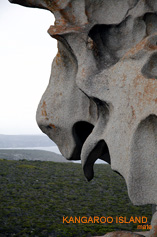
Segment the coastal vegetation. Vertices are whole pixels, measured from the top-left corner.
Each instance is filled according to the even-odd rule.
[[[132,205],[128,197],[126,185],[123,178],[119,175],[111,170],[109,165],[99,164],[95,164],[95,176],[93,180],[89,182],[86,181],[83,174],[81,165],[73,163],[57,163],[49,161],[5,160],[0,156],[0,233],[0,237],[13,236],[27,236],[64,237],[101,236],[110,231],[121,230],[136,231],[139,224],[132,221],[128,223],[129,218],[138,218],[146,217],[148,222],[144,224],[150,224],[151,218],[151,205],[137,207]],[[70,218],[79,218],[86,217],[87,219],[97,217],[112,217],[114,222],[110,223],[106,222],[102,219],[104,223],[91,223],[93,222],[84,223],[62,222],[67,217],[68,222]],[[116,222],[116,218],[125,217],[124,223]]]

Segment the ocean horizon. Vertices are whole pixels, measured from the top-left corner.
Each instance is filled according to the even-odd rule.
[[[24,149],[35,150],[41,150],[53,152],[57,154],[62,155],[57,146],[55,144],[54,146],[44,147],[18,147],[14,148],[16,147],[12,148],[13,147],[5,148],[0,148],[0,150],[8,150],[13,149],[17,150],[16,149],[20,150],[22,149],[26,150]],[[103,164],[108,164],[104,161],[99,159],[94,163],[98,164],[102,163]],[[81,163],[81,161],[79,160],[77,161],[72,161],[75,163]]]

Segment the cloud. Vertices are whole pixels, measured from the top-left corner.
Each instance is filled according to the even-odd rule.
[[[0,133],[9,134],[19,134],[38,133],[40,132],[36,124],[35,115],[38,103],[48,83],[51,67],[52,60],[56,54],[57,48],[56,41],[47,34],[47,30],[54,20],[53,15],[47,11],[36,9],[31,9],[12,4],[6,1],[0,1],[0,30],[1,34],[0,41],[0,63],[1,67],[0,74],[0,105],[1,109],[0,124]]]

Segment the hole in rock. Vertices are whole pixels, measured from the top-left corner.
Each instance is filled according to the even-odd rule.
[[[80,160],[80,156],[82,147],[85,141],[92,131],[94,127],[93,125],[85,121],[81,121],[74,124],[72,132],[73,132],[73,136],[75,140],[76,145],[71,159],[74,160]]]
[[[94,163],[98,158],[105,161],[106,162],[110,164],[111,164],[109,150],[107,145],[105,141],[104,140],[100,140],[90,153],[87,160],[89,161],[86,163]]]
[[[112,27],[112,25],[100,25],[96,24],[98,25],[93,26],[88,35],[93,41],[93,46],[92,46],[94,57],[95,57],[98,69],[108,68],[109,67],[115,64],[118,60],[118,59],[114,51],[115,51],[111,45],[109,45],[109,32]]]
[[[98,158],[102,160],[103,160],[109,164],[111,164],[110,156],[108,147],[105,141],[103,140],[101,140],[98,144],[98,148],[100,145],[101,149],[101,154],[103,154],[98,157]]]
[[[121,22],[117,24],[97,24],[92,27],[88,34],[88,35],[91,40],[88,39],[88,41],[93,41],[92,46],[93,53],[96,63],[98,69],[101,70],[106,69],[112,66],[118,62],[124,55],[127,51],[133,47],[142,40],[145,36],[146,26],[142,18],[139,17],[135,19],[131,16],[128,16]]]
[[[105,141],[104,140],[100,140],[93,149],[90,153],[87,159],[83,169],[84,169],[84,173],[88,181],[90,181],[94,176],[94,172],[93,167],[95,162],[98,158],[103,160],[110,164],[111,164],[109,150],[107,145]]]
[[[83,144],[92,131],[94,127],[93,125],[87,122],[83,121],[81,122],[77,122],[73,127],[73,133],[75,140],[77,144],[83,145]]]
[[[135,200],[135,196],[137,195],[137,190],[141,190],[141,187],[143,187],[144,193],[147,195],[152,195],[152,203],[154,202],[155,204],[155,197],[156,197],[153,193],[152,188],[153,186],[153,190],[157,190],[156,180],[157,180],[156,166],[157,162],[157,116],[154,114],[150,114],[150,115],[140,122],[134,134],[132,142],[131,153],[131,165],[130,163],[131,170],[131,174],[129,178],[129,188],[130,196],[131,200]],[[136,197],[136,199],[140,198],[140,195]],[[144,205],[145,203],[145,199],[143,203]],[[151,185],[151,190],[150,188]],[[136,203],[138,202],[137,200]]]

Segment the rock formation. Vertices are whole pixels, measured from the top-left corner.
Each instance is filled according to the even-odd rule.
[[[30,7],[36,7],[50,10],[54,15],[56,20],[54,25],[49,28],[48,33],[54,38],[58,40],[58,53],[53,62],[51,75],[49,84],[40,102],[37,112],[37,122],[42,131],[48,135],[58,146],[63,156],[70,160],[76,160],[81,159],[84,172],[87,179],[91,180],[94,174],[93,169],[94,162],[99,158],[111,164],[111,168],[121,174],[124,178],[126,182],[130,199],[135,205],[152,204],[157,205],[157,0],[45,0],[10,0],[10,2],[16,3]],[[157,225],[157,219],[155,216],[153,220],[153,226]]]

